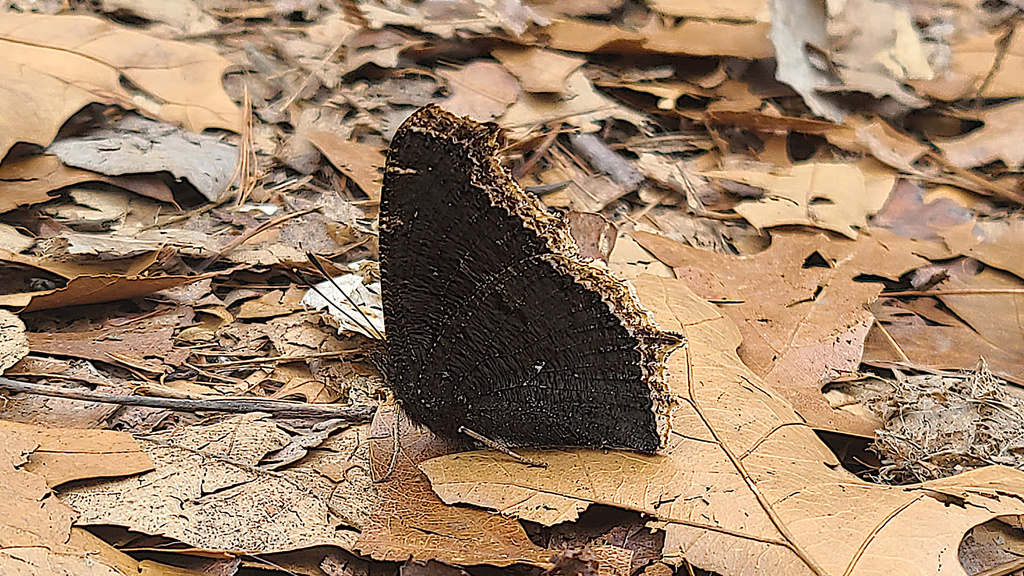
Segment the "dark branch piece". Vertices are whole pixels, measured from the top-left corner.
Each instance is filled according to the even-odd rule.
[[[256,412],[266,412],[281,416],[299,417],[332,418],[341,419],[352,422],[369,422],[377,407],[367,405],[347,406],[311,404],[278,400],[250,398],[232,398],[205,400],[162,398],[133,395],[122,395],[72,389],[16,381],[0,376],[0,389],[52,397],[124,405],[129,405],[185,411],[217,411],[241,413]]]

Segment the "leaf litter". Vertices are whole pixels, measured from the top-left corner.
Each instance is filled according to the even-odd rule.
[[[601,574],[1010,574],[1022,549],[1019,438],[1022,342],[1019,208],[1024,196],[1019,122],[1023,38],[1013,3],[891,4],[868,0],[818,6],[797,0],[712,4],[679,0],[503,3],[301,2],[38,3],[13,0],[0,11],[0,68],[5,68],[0,125],[0,364],[4,378],[32,383],[49,395],[1,392],[5,521],[0,524],[0,567],[11,574],[229,574],[243,566],[308,574]],[[548,470],[526,469],[495,452],[459,452],[395,416],[375,364],[375,331],[317,300],[307,286],[323,280],[304,255],[311,250],[369,318],[380,321],[376,229],[383,154],[395,129],[416,107],[435,102],[510,130],[505,164],[551,208],[566,212],[578,241],[634,283],[663,326],[687,331],[691,347],[669,361],[678,400],[670,448],[655,456],[565,448],[538,452]],[[304,415],[293,408],[310,403],[378,408],[372,425]],[[203,408],[237,400],[259,400],[273,412],[230,416]],[[131,405],[139,396],[179,401],[173,408]],[[162,563],[143,558],[141,550],[160,550]]]

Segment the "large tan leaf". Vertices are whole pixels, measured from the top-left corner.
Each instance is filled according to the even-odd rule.
[[[981,33],[972,36],[970,27],[958,32],[966,37],[953,40],[950,47],[951,53],[944,66],[933,80],[910,82],[912,86],[928,96],[943,100],[954,100],[975,96],[986,98],[1008,98],[1024,96],[1024,30],[1017,28],[1005,39],[1001,31],[989,32],[983,28]]]
[[[666,530],[665,560],[679,565],[684,561],[726,576],[753,575],[965,575],[956,554],[965,531],[998,516],[1024,514],[1024,472],[1002,467],[989,467],[948,479],[904,487],[879,486],[864,482],[840,468],[835,458],[785,402],[742,363],[734,351],[740,340],[736,326],[678,280],[644,277],[635,282],[639,294],[664,329],[686,331],[690,348],[669,358],[667,383],[680,402],[672,417],[672,434],[668,448],[656,455],[594,450],[528,451],[523,455],[548,462],[548,469],[529,468],[494,452],[473,452],[442,456],[419,465],[445,502],[464,502],[496,509],[519,518],[546,523],[568,520],[593,503],[637,510],[656,519],[651,525]]]
[[[734,209],[758,229],[786,225],[805,225],[834,231],[852,238],[857,238],[857,230],[867,227],[867,217],[881,209],[896,181],[896,176],[893,170],[871,161],[858,163],[804,163],[789,168],[773,167],[769,170],[721,170],[704,172],[704,177],[727,180],[763,189],[766,193],[758,199],[742,202]]]
[[[135,275],[128,276],[108,274],[106,275],[85,275],[74,278],[63,288],[47,290],[0,295],[0,306],[16,307],[25,312],[127,299],[190,283],[202,279],[202,276],[191,277],[179,276],[160,276],[150,277]]]
[[[900,245],[894,246],[864,235],[855,242],[799,232],[775,232],[768,250],[749,256],[724,255],[698,249],[659,235],[637,232],[631,235],[703,297],[731,302],[722,308],[725,315],[738,325],[743,341],[738,353],[745,364],[782,394],[811,425],[872,437],[877,422],[848,411],[832,409],[821,391],[822,382],[857,369],[861,361],[863,344],[873,319],[866,307],[881,293],[882,283],[854,281],[855,277],[866,274],[897,279],[905,272],[928,263]]]
[[[0,15],[0,90],[0,159],[16,141],[47,145],[52,141],[61,125],[73,114],[89,103],[96,102],[140,109],[147,114],[198,132],[210,127],[239,131],[241,124],[241,112],[223,89],[220,78],[230,63],[210,48],[159,39],[88,16],[57,16],[5,13]]]

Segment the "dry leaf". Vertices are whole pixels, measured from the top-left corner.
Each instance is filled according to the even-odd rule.
[[[63,428],[43,427],[0,420],[0,437],[7,438],[16,437],[31,444],[33,448],[22,453],[28,460],[19,468],[43,478],[47,485],[54,488],[72,481],[133,475],[153,470],[153,463],[130,434],[109,430],[69,429]]]
[[[378,147],[355,141],[345,140],[335,133],[323,131],[310,131],[307,136],[314,146],[321,151],[331,164],[356,183],[359,187],[371,200],[379,201],[382,181],[382,171],[385,161],[384,153]]]
[[[933,77],[920,36],[906,9],[875,0],[858,0],[828,5],[809,0],[777,0],[770,3],[772,26],[770,36],[778,56],[777,79],[793,87],[815,114],[838,123],[844,120],[848,110],[828,92],[853,91],[863,92],[880,98],[886,95],[906,108],[923,108],[929,102],[905,88],[903,83],[909,80],[927,80]]]
[[[645,116],[599,93],[587,77],[582,71],[575,71],[567,80],[568,88],[566,92],[559,95],[560,99],[543,98],[529,93],[522,94],[500,119],[499,123],[504,127],[526,129],[541,124],[554,121],[564,122],[579,127],[584,131],[591,132],[600,129],[599,122],[612,118],[620,119],[638,126],[644,126],[649,122]]]
[[[568,89],[567,80],[569,76],[584,64],[586,60],[557,52],[534,47],[525,48],[497,48],[491,54],[511,73],[517,78],[525,91],[533,93],[561,93]]]
[[[27,250],[33,246],[36,242],[35,238],[25,235],[17,228],[8,224],[0,223],[0,246],[4,246],[12,253],[18,253]],[[0,249],[0,255],[8,253],[5,249]]]
[[[870,365],[902,367],[908,358],[912,366],[942,370],[972,370],[980,358],[986,358],[993,374],[1024,386],[1024,356],[1017,356],[999,348],[988,342],[963,323],[952,325],[939,325],[892,301],[880,301],[871,309],[885,331],[873,328],[865,342],[863,362]]]
[[[380,496],[374,513],[361,533],[356,550],[379,561],[436,560],[457,565],[490,564],[496,566],[505,566],[516,563],[543,564],[552,553],[533,544],[518,523],[511,519],[472,508],[446,506],[432,491],[429,483],[416,467],[421,461],[449,452],[452,448],[424,429],[414,427],[408,418],[400,418],[395,432],[394,406],[386,405],[379,408],[374,419],[370,439],[371,463]],[[397,433],[400,447],[396,455],[394,441]]]
[[[65,542],[76,512],[50,495],[50,488],[40,476],[19,469],[39,446],[31,437],[21,437],[13,427],[0,428],[0,552],[5,552],[0,561],[9,562],[7,548],[55,545]]]
[[[531,21],[541,25],[547,24],[547,20],[520,2],[516,1],[499,3],[470,1],[457,4],[446,3],[440,4],[427,3],[417,4],[369,1],[365,0],[358,3],[358,9],[370,28],[377,29],[387,26],[405,26],[450,39],[460,32],[471,32],[484,35],[503,29],[517,36],[523,33]]]
[[[68,255],[79,256],[83,255],[98,256],[105,260],[115,260],[134,257],[158,251],[165,248],[173,248],[180,254],[195,258],[205,258],[213,254],[220,246],[217,238],[200,231],[170,227],[160,229],[144,230],[129,226],[124,226],[104,234],[81,233],[65,230],[56,235],[61,239],[68,241],[65,249]],[[227,258],[231,260],[243,247],[228,254]],[[127,270],[125,274],[132,275]],[[111,269],[105,271],[110,274]]]
[[[199,280],[202,276],[187,277],[183,276],[160,276],[154,277],[107,275],[88,275],[74,278],[63,288],[33,292],[0,295],[0,306],[15,307],[25,312],[133,298]]]
[[[123,475],[151,469],[151,464],[129,435],[113,431],[54,429],[0,422],[0,573],[13,576],[200,576],[197,572],[146,561],[140,563],[81,529],[70,527],[77,513],[52,495],[49,486],[39,474],[45,474],[48,482],[61,482],[106,474]]]
[[[516,101],[521,89],[518,81],[499,64],[485,61],[475,61],[457,70],[439,70],[440,75],[447,79],[451,96],[441,103],[448,111],[461,116],[468,116],[478,121],[489,121],[502,115]]]
[[[621,233],[616,240],[613,250],[608,258],[609,267],[618,276],[631,279],[645,274],[667,278],[676,278],[672,268],[666,265],[645,249],[629,234]]]
[[[959,267],[954,267],[950,273],[950,277],[936,287],[939,291],[968,292],[963,294],[943,294],[938,297],[942,302],[986,341],[1013,357],[1024,357],[1024,314],[1016,311],[1024,311],[1024,279],[993,269],[986,269],[972,276]],[[996,290],[1004,293],[982,293],[987,290]]]
[[[28,394],[16,394],[8,397],[0,406],[0,419],[13,422],[29,423],[39,426],[62,428],[95,429],[102,428],[108,424],[108,418],[121,407],[117,405]],[[115,386],[111,379],[96,373],[96,367],[90,363],[55,360],[51,358],[40,358],[28,356],[5,373],[16,378],[23,374],[29,375],[30,380],[43,375],[52,375],[67,378],[72,378],[96,387],[94,391],[121,394],[132,393],[129,386]]]
[[[146,0],[100,0],[100,5],[103,11],[109,13],[123,12],[154,22],[164,23],[183,35],[200,34],[216,29],[220,24],[218,20],[207,14],[192,0],[164,0],[157,2]]]
[[[136,270],[140,273],[148,268],[155,260],[157,256],[156,252],[145,253],[133,258],[128,258],[110,261],[77,262],[43,258],[25,254],[16,254],[0,249],[0,261],[12,263],[39,269],[69,280],[83,275],[101,275],[113,272],[120,273],[127,273],[132,270]]]
[[[367,64],[372,63],[384,69],[391,69],[399,67],[402,52],[417,45],[418,41],[413,37],[402,33],[395,29],[388,28],[381,30],[373,30],[359,29],[345,40],[345,50],[344,61],[337,71],[341,74],[347,74]]]
[[[169,188],[162,182],[156,181],[147,176],[148,182],[131,177],[110,177],[98,173],[66,166],[53,156],[47,155],[38,155],[9,160],[0,165],[0,183],[3,187],[4,194],[0,196],[0,214],[22,206],[46,202],[54,198],[57,194],[51,194],[61,188],[84,182],[103,182],[122,187],[164,202],[173,202],[173,197]]]
[[[339,334],[348,331],[362,334],[368,338],[381,338],[385,333],[382,298],[380,282],[364,283],[364,277],[357,272],[340,275],[321,282],[313,287],[302,297],[301,304],[308,309],[318,310],[325,309],[333,319],[337,326]],[[351,263],[348,269],[358,271],[357,263]]]
[[[890,235],[917,242],[913,252],[934,261],[948,259],[958,255],[942,241],[936,230],[949,231],[973,220],[974,212],[955,199],[956,195],[949,196],[943,194],[945,187],[936,187],[927,192],[921,185],[905,179],[900,179],[881,210],[872,218],[869,230],[872,235]]]
[[[934,80],[910,82],[912,86],[931,97],[943,100],[955,100],[967,97],[1008,98],[1024,96],[1024,29],[1015,28],[1008,41],[1005,52],[1001,49],[1002,32],[985,33],[961,39],[953,43],[946,70],[939,70]]]
[[[881,162],[906,173],[915,174],[921,172],[913,165],[930,151],[930,147],[895,129],[883,120],[876,118],[869,120],[857,115],[848,115],[843,126],[830,125],[823,133],[830,143],[843,149],[859,153],[872,155]]]
[[[15,315],[8,311],[0,309],[0,374],[4,373],[7,369],[13,366],[26,356],[30,351],[24,323]]]
[[[868,216],[878,211],[884,204],[896,181],[896,175],[889,169],[873,162],[862,162],[857,164],[821,163],[798,164],[789,169],[778,168],[768,171],[740,170],[724,170],[703,172],[704,177],[729,180],[764,189],[766,194],[758,199],[741,203],[734,209],[758,229],[784,225],[806,225],[834,231],[856,240],[858,229],[866,228]]]
[[[1000,159],[1010,170],[1017,171],[1024,165],[1024,125],[1020,122],[1024,112],[1024,101],[1016,101],[987,109],[979,113],[979,119],[984,122],[984,126],[963,137],[935,143],[954,165],[964,168],[978,167]]]
[[[668,362],[668,384],[681,401],[673,416],[669,448],[656,455],[577,449],[526,451],[525,456],[547,461],[548,469],[529,468],[495,452],[470,452],[439,457],[420,464],[435,490],[449,503],[462,502],[490,508],[527,520],[547,523],[573,519],[578,510],[597,503],[628,508],[654,517],[652,525],[666,531],[664,559],[674,565],[689,564],[727,576],[776,574],[797,575],[966,575],[957,560],[957,549],[967,529],[997,517],[1024,513],[1024,473],[995,465],[947,479],[909,486],[871,485],[839,468],[833,454],[777,395],[742,364],[734,351],[740,340],[736,327],[679,281],[647,277],[635,283],[639,294],[665,329],[686,331],[690,353],[673,355]]]
[[[174,317],[174,324],[169,326],[147,321],[132,323],[127,328],[112,327],[74,332],[34,332],[26,334],[32,352],[39,354],[88,359],[101,362],[122,362],[151,374],[162,374],[165,366],[178,366],[189,356],[190,352],[187,348],[175,349],[173,343],[174,332],[178,327],[178,318]]]
[[[636,232],[631,236],[666,264],[704,298],[727,301],[721,310],[738,325],[744,341],[738,352],[745,363],[786,397],[810,424],[871,437],[876,424],[844,410],[833,410],[821,393],[822,383],[859,367],[863,343],[873,319],[866,306],[880,294],[882,284],[853,281],[863,273],[897,279],[903,272],[925,264],[924,260],[902,250],[891,249],[871,237],[852,242],[799,233],[775,234],[768,250],[749,256],[729,256],[696,249],[658,235]]]
[[[702,0],[649,0],[648,5],[651,9],[667,15],[688,18],[698,18],[711,20],[718,19],[732,21],[768,22],[768,0],[743,0],[724,3],[715,3]]]
[[[237,131],[241,130],[241,113],[222,88],[221,77],[230,63],[210,48],[158,39],[90,16],[52,16],[6,12],[0,15],[0,74],[5,80],[0,106],[5,112],[0,123],[0,159],[4,156],[13,144],[20,141],[46,146],[52,141],[61,125],[73,114],[89,103],[96,102],[140,109],[147,114],[172,123],[178,123],[195,132],[213,127]],[[140,93],[134,94],[125,88],[121,80],[127,80]]]
[[[154,472],[122,480],[79,484],[60,491],[59,496],[81,513],[78,525],[114,524],[149,534],[166,536],[203,549],[255,553],[278,552],[319,545],[332,545],[350,549],[356,534],[331,509],[357,508],[356,495],[368,487],[346,492],[351,502],[329,502],[333,487],[326,478],[311,470],[265,471],[255,467],[266,454],[288,444],[289,436],[259,413],[224,419],[219,423],[180,428],[172,432],[154,435],[140,442],[157,467]],[[363,427],[353,426],[342,434],[359,434]]]
[[[56,156],[66,165],[114,176],[143,173],[168,172],[178,180],[185,179],[209,201],[216,202],[231,183],[238,160],[239,152],[237,147],[214,136],[190,133],[175,126],[134,115],[127,115],[112,124],[75,137],[61,139],[50,145],[46,150]]]
[[[990,266],[1013,273],[1019,277],[1024,278],[1024,261],[1021,257],[1024,252],[1024,218],[1008,216],[1003,218],[979,220],[936,230],[953,253],[972,257]]]
[[[280,290],[271,290],[258,298],[243,302],[236,316],[240,319],[257,319],[288,315],[300,310],[299,302],[292,299],[284,300],[285,293]]]
[[[664,26],[658,18],[652,18],[646,26],[635,33],[612,25],[595,23],[582,20],[560,20],[543,29],[543,34],[548,37],[547,45],[551,48],[573,52],[608,52],[681,54],[699,56],[730,56],[746,59],[761,59],[771,57],[774,53],[768,34],[769,27],[767,23],[748,24],[688,19],[675,26]]]

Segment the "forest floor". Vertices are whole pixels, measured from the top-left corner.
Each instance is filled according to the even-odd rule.
[[[717,3],[692,0],[480,0],[404,2],[393,0],[4,0],[0,5],[0,458],[0,570],[2,574],[144,576],[261,574],[431,576],[558,573],[567,576],[1009,574],[1024,570],[1024,219],[1024,5],[1017,0],[924,2],[769,0]],[[430,103],[506,130],[501,163],[570,228],[582,251],[631,283],[660,326],[686,334],[687,346],[668,358],[668,386],[677,401],[667,447],[655,455],[567,447],[523,452],[548,468],[529,467],[497,451],[460,452],[397,414],[371,357],[382,322],[377,226],[385,152],[399,125],[415,110]],[[307,251],[347,288],[375,329],[318,307],[308,285],[322,280]]]

